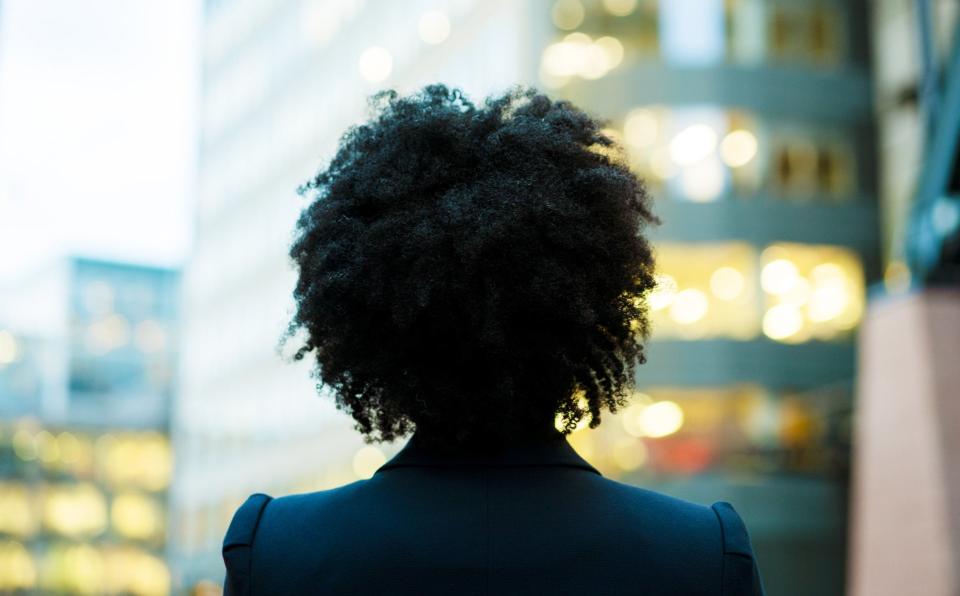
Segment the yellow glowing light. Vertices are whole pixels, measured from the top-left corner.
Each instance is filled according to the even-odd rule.
[[[60,459],[60,451],[59,444],[55,437],[50,432],[43,430],[36,435],[34,439],[40,460],[47,464],[54,463]]]
[[[579,0],[557,0],[552,9],[551,15],[554,24],[558,29],[571,30],[576,29],[583,21],[585,14],[583,6]]]
[[[622,44],[617,38],[609,36],[604,36],[599,38],[594,42],[595,46],[601,49],[605,57],[605,70],[609,70],[619,65],[622,61],[624,53],[624,49]]]
[[[717,134],[711,127],[705,124],[696,124],[688,127],[677,134],[670,142],[670,156],[679,165],[692,165],[708,157],[715,151],[717,143]]]
[[[816,287],[833,286],[845,286],[848,276],[840,266],[834,263],[829,262],[822,263],[814,267],[810,272],[810,277]]]
[[[0,365],[4,365],[12,363],[17,359],[19,350],[15,339],[11,333],[3,329],[0,333]]]
[[[562,414],[558,413],[555,416],[554,426],[557,431],[564,431],[565,427],[565,418]]]
[[[848,291],[843,286],[827,285],[815,289],[812,294],[807,310],[807,314],[811,321],[818,322],[824,322],[839,317],[847,308],[850,302],[850,297]]]
[[[790,288],[785,292],[779,295],[781,303],[796,306],[802,306],[807,303],[811,293],[810,284],[805,278],[798,276]]]
[[[548,75],[555,77],[569,77],[579,73],[581,61],[581,55],[580,50],[577,44],[572,42],[564,41],[548,45],[545,49],[542,56],[542,62],[543,68]]]
[[[884,272],[884,284],[888,292],[892,294],[898,294],[906,292],[910,288],[911,282],[911,271],[903,261],[896,260],[889,263]]]
[[[87,594],[100,593],[104,587],[105,572],[103,559],[100,552],[89,544],[70,544],[61,543],[53,545],[48,551],[47,558],[51,568],[56,569],[56,581],[68,589],[70,593]]]
[[[677,284],[674,278],[666,274],[658,274],[654,276],[656,284],[653,290],[647,296],[647,301],[651,310],[660,310],[672,304],[677,293]]]
[[[664,437],[676,432],[682,427],[684,420],[683,410],[677,403],[665,400],[656,402],[644,408],[639,422],[645,436],[656,438]]]
[[[152,491],[161,490],[168,485],[172,471],[172,456],[167,438],[159,433],[135,433],[116,438],[110,435],[103,435],[97,441],[98,458],[108,481],[115,486],[138,486]]]
[[[669,313],[671,318],[678,323],[683,324],[691,324],[696,322],[703,318],[707,312],[709,303],[707,298],[702,291],[695,289],[686,289],[677,294],[670,307]]]
[[[135,594],[139,596],[162,596],[170,593],[170,574],[163,560],[151,554],[135,548],[125,547],[105,549],[104,555],[105,576],[108,593]]]
[[[12,441],[14,452],[19,458],[25,461],[30,461],[36,459],[37,455],[37,451],[36,444],[34,440],[34,436],[29,430],[21,428],[16,431],[13,436]]]
[[[17,483],[0,483],[0,532],[26,537],[36,533],[38,521],[33,504],[32,496],[25,485]]]
[[[614,462],[621,470],[628,471],[636,470],[644,465],[648,458],[648,453],[645,444],[641,441],[631,439],[617,444],[614,448],[611,455]]]
[[[162,490],[170,484],[170,478],[173,473],[173,454],[170,449],[170,441],[163,435],[156,433],[141,438],[140,458],[149,469],[141,471],[138,479],[140,485],[149,490]]]
[[[541,59],[542,77],[563,82],[565,78],[577,75],[586,79],[597,79],[619,64],[623,56],[623,48],[619,41],[611,37],[602,37],[595,42],[587,35],[581,32],[574,32],[564,37],[562,41],[551,44],[544,49]]]
[[[358,62],[358,66],[361,76],[366,80],[370,82],[378,82],[383,81],[389,77],[392,71],[393,65],[393,58],[389,51],[382,47],[378,46],[373,46],[366,49],[361,55]]]
[[[74,537],[97,535],[106,528],[106,505],[103,495],[91,484],[84,484],[54,487],[50,489],[44,503],[44,522],[47,527],[61,534]]]
[[[851,301],[848,276],[838,264],[827,262],[818,265],[811,270],[810,276],[814,283],[814,287],[807,310],[807,314],[810,320],[816,322],[822,322],[837,318],[846,311]]]
[[[688,199],[698,202],[708,202],[718,198],[723,189],[724,181],[724,171],[720,163],[715,160],[705,160],[684,168],[681,177],[681,186],[683,193]]]
[[[635,437],[643,437],[645,434],[642,424],[642,418],[644,409],[654,401],[644,394],[638,394],[641,398],[639,402],[631,404],[623,410],[620,416],[622,426],[627,433]]]
[[[603,6],[611,15],[618,16],[626,16],[632,13],[637,8],[637,0],[603,0]]]
[[[106,459],[109,455],[110,451],[115,447],[118,441],[114,435],[110,433],[105,433],[97,438],[94,446],[96,453],[96,457],[99,459]]]
[[[762,326],[764,334],[775,340],[783,340],[799,332],[803,326],[803,318],[799,310],[795,305],[789,304],[780,304],[767,310],[763,317]]]
[[[132,539],[147,539],[155,536],[162,525],[161,515],[157,505],[150,499],[142,495],[134,493],[121,493],[114,498],[111,508],[111,522],[119,534]]]
[[[159,433],[141,435],[140,458],[145,469],[141,470],[138,479],[138,484],[149,490],[162,490],[169,485],[172,472],[173,458],[168,439]]]
[[[27,548],[21,543],[7,540],[0,543],[0,592],[7,593],[13,593],[19,590],[28,590],[36,586],[38,576],[35,564]]]
[[[421,15],[418,24],[418,33],[422,41],[429,44],[434,45],[442,43],[449,35],[451,29],[449,20],[443,12],[436,10],[430,10]]]
[[[731,132],[726,135],[721,143],[720,148],[721,157],[727,165],[734,168],[743,166],[750,162],[756,155],[758,146],[757,139],[750,131],[739,129]]]
[[[568,436],[568,442],[580,456],[588,460],[594,457],[596,450],[595,446],[594,435],[590,433],[573,433]]]
[[[783,294],[789,291],[796,282],[799,276],[797,268],[794,263],[786,259],[777,259],[765,265],[761,272],[761,286],[765,292],[776,295]]]
[[[728,301],[734,300],[742,294],[745,286],[745,282],[743,274],[733,267],[725,266],[719,268],[712,273],[710,280],[710,285],[712,293],[720,299]]]
[[[657,140],[659,129],[659,124],[655,113],[648,109],[640,108],[631,111],[627,114],[624,123],[624,137],[626,142],[633,147],[644,148],[652,146]]]
[[[586,46],[592,43],[592,38],[588,35],[582,32],[574,32],[567,35],[563,38],[563,42],[575,45]]]
[[[595,80],[605,75],[611,66],[610,58],[605,49],[595,43],[583,46],[580,50],[581,54],[581,62],[579,71],[579,75],[584,78],[590,80]]]
[[[385,454],[378,448],[372,445],[368,445],[361,448],[355,453],[352,463],[353,470],[357,477],[362,478],[368,478],[372,477],[376,470],[386,462]]]
[[[65,463],[73,463],[79,460],[82,455],[83,448],[79,440],[70,432],[64,431],[58,435],[57,440],[61,457]]]

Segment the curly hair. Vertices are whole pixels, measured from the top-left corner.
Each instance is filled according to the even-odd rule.
[[[566,101],[555,101],[531,88],[515,88],[475,106],[461,91],[437,84],[405,97],[387,89],[370,98],[371,120],[347,129],[332,160],[297,191],[311,200],[299,215],[289,255],[299,272],[294,294],[296,309],[280,346],[300,332],[306,332],[293,357],[297,361],[314,352],[317,389],[332,388],[338,408],[350,413],[366,442],[392,441],[416,429],[418,438],[460,445],[475,439],[496,443],[543,431],[569,433],[587,416],[591,429],[600,423],[602,409],[624,406],[637,363],[643,363],[649,324],[644,298],[654,285],[654,256],[642,228],[658,222],[644,186],[621,157],[623,152],[598,121]]]

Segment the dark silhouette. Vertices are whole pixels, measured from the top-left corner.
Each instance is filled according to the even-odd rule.
[[[389,90],[373,97],[374,118],[347,131],[332,162],[300,190],[312,199],[300,216],[290,254],[298,268],[297,309],[284,340],[306,333],[293,358],[315,357],[314,372],[368,441],[390,441],[416,431],[405,447],[370,478],[330,490],[276,498],[253,494],[236,513],[224,541],[227,594],[546,594],[749,595],[763,594],[746,529],[731,505],[700,506],[604,478],[571,448],[564,437],[585,417],[598,426],[602,411],[625,405],[649,329],[644,297],[653,287],[654,258],[643,227],[656,223],[647,193],[599,122],[568,103],[520,88],[475,106],[458,91],[436,84],[405,98]]]

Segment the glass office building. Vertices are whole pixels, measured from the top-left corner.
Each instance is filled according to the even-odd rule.
[[[177,271],[71,257],[19,280],[16,292],[4,292],[0,305],[0,592],[163,595],[170,591],[170,573],[165,562],[167,502],[173,460],[168,435],[169,407],[175,387],[178,275]]]
[[[286,256],[297,214],[306,202],[294,193],[330,155],[345,127],[363,119],[366,97],[385,86],[408,92],[437,80],[460,87],[476,99],[536,76],[538,49],[549,28],[534,3],[478,0],[396,2],[347,0],[209,1],[204,3],[200,185],[195,252],[185,271],[182,389],[176,406],[174,439],[178,457],[174,487],[171,561],[175,585],[187,589],[213,587],[224,578],[219,546],[233,512],[251,492],[266,492],[277,495],[327,488],[368,476],[401,445],[364,445],[346,414],[336,411],[329,396],[318,397],[307,363],[286,364],[274,350],[291,314],[295,275]]]
[[[607,475],[703,503],[722,498],[734,503],[749,525],[770,594],[838,594],[843,593],[851,400],[855,367],[854,333],[864,308],[866,286],[880,274],[866,2],[803,2],[772,0],[556,0],[544,12],[554,25],[553,37],[541,54],[540,74],[543,85],[610,120],[608,134],[621,142],[625,158],[647,181],[663,224],[653,232],[659,260],[659,285],[649,300],[654,322],[648,362],[638,373],[639,394],[631,405],[597,429],[576,431],[570,441]]]

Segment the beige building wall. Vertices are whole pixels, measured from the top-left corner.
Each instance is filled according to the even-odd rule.
[[[861,327],[857,423],[855,433],[849,591],[852,596],[957,596],[960,592],[960,291],[932,289],[873,302]]]

